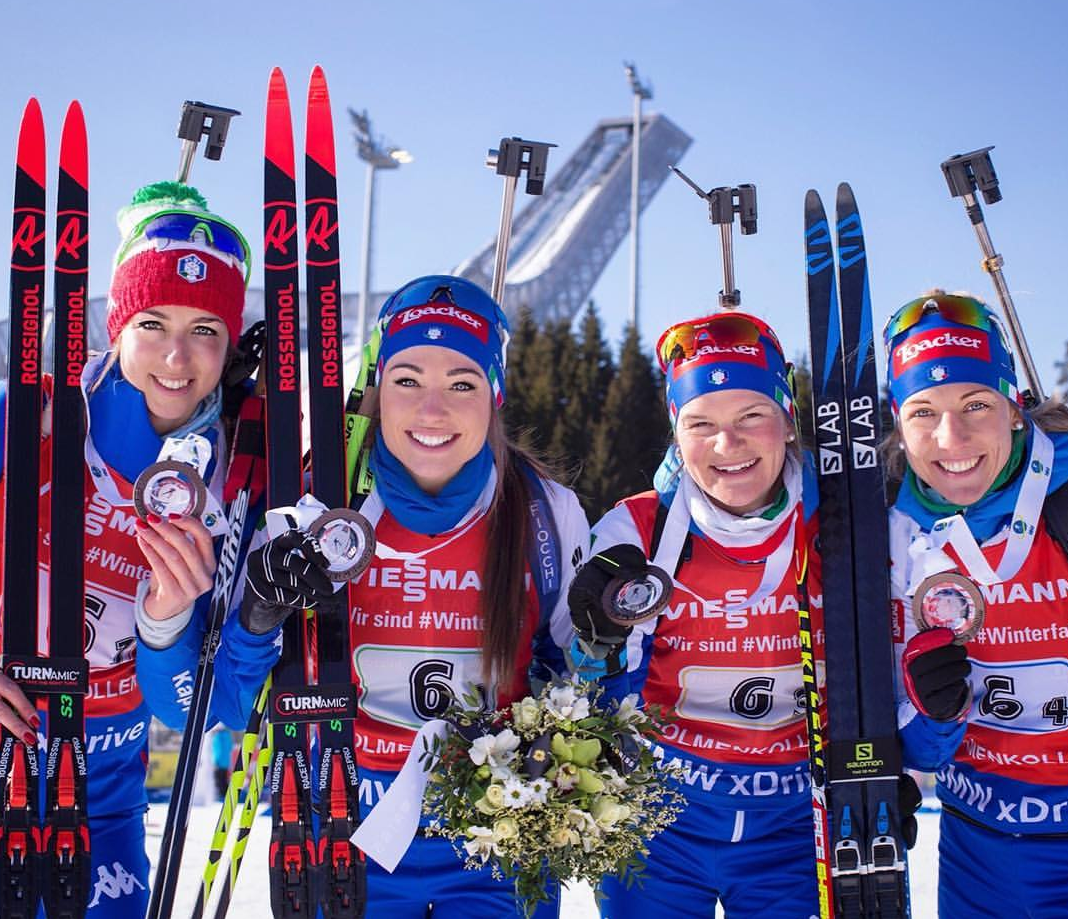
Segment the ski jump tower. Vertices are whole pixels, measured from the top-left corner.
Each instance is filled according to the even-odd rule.
[[[538,323],[571,318],[583,306],[602,271],[630,229],[630,178],[633,123],[630,118],[602,120],[561,168],[550,171],[551,178],[542,196],[533,197],[515,220],[502,306],[512,315],[523,305],[530,309]],[[669,175],[669,167],[679,161],[691,143],[691,138],[662,114],[650,114],[642,118],[639,194],[639,211],[644,209]],[[462,263],[453,271],[488,290],[491,286],[496,242],[492,239],[481,252]]]
[[[503,304],[512,316],[522,305],[530,308],[539,323],[571,318],[584,306],[595,283],[614,252],[629,233],[630,177],[633,126],[630,118],[601,120],[563,166],[554,170],[543,195],[528,199],[530,203],[516,215]],[[691,138],[662,114],[648,114],[642,119],[639,208],[643,210],[667,178],[670,165],[677,163],[691,144]],[[491,240],[485,248],[453,271],[490,290],[496,240]],[[89,302],[89,344],[92,349],[106,349],[106,297],[95,297]],[[246,295],[246,323],[263,316],[263,290],[249,289]],[[7,371],[8,317],[0,314],[0,376]],[[344,293],[342,306],[346,316],[356,316],[358,293]],[[389,292],[371,293],[368,315],[372,318]],[[51,312],[45,314],[44,353],[50,354]],[[354,346],[356,336],[353,321],[346,324],[346,346]]]

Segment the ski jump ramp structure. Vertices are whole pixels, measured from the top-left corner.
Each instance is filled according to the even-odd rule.
[[[503,306],[512,317],[522,307],[529,308],[538,323],[571,319],[585,304],[597,280],[621,242],[629,235],[630,179],[633,124],[632,119],[609,119],[600,121],[568,160],[559,169],[549,169],[550,180],[541,196],[531,197],[515,218]],[[669,175],[669,166],[678,162],[691,144],[691,138],[662,114],[653,113],[643,116],[639,184],[639,210],[644,210]],[[492,239],[480,252],[462,263],[453,271],[490,290],[496,241]],[[89,347],[94,350],[106,349],[106,297],[95,297],[89,303]],[[342,308],[346,323],[347,365],[357,359],[355,322],[359,294],[343,294]],[[247,325],[263,316],[263,290],[250,289],[247,293],[245,317]],[[0,373],[6,375],[9,319],[0,317]],[[371,293],[367,315],[371,322],[389,292]],[[45,354],[51,359],[51,311],[45,316]]]
[[[620,243],[629,233],[630,186],[633,125],[632,119],[610,119],[599,122],[571,157],[558,170],[549,169],[550,180],[541,196],[533,197],[515,219],[502,305],[511,316],[521,307],[529,308],[539,323],[569,319],[584,306],[595,283]],[[692,139],[662,114],[649,114],[642,119],[639,185],[639,211],[644,210],[669,174],[669,166],[680,161]],[[494,238],[476,255],[462,263],[454,272],[490,290],[496,243]]]

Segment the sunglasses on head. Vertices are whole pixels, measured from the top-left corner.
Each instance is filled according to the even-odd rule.
[[[928,313],[936,312],[944,318],[958,324],[987,331],[995,331],[1005,340],[1002,328],[998,320],[985,304],[975,298],[957,295],[940,294],[916,299],[904,305],[888,319],[884,327],[884,341],[889,342],[898,335],[917,325]]]
[[[661,370],[666,372],[671,365],[694,357],[703,346],[716,346],[728,348],[744,344],[756,345],[761,337],[769,338],[781,354],[783,350],[770,326],[760,320],[747,314],[725,312],[700,319],[684,321],[668,328],[658,340],[656,351]]]
[[[130,235],[130,241],[120,255],[120,261],[128,249],[142,239],[171,241],[180,243],[197,242],[230,256],[245,266],[246,282],[251,269],[250,250],[247,241],[237,228],[223,220],[184,210],[180,211],[170,211],[154,214],[139,224]]]

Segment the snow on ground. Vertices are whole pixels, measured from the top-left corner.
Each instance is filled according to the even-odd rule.
[[[229,915],[241,919],[252,916],[266,919],[269,908],[267,865],[267,850],[270,831],[270,817],[259,816],[253,829]],[[913,909],[913,919],[933,919],[936,915],[937,853],[938,814],[926,809],[919,815],[920,829],[918,845],[910,854],[910,868]],[[195,806],[190,819],[182,873],[173,914],[176,919],[188,917],[199,888],[201,874],[218,811],[218,805]],[[562,908],[562,919],[596,919],[597,915],[591,890],[584,884],[571,889],[565,889]],[[154,866],[166,813],[166,805],[151,805],[148,817],[148,840],[149,854]]]

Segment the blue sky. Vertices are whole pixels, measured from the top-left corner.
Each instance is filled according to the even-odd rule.
[[[865,222],[876,322],[929,286],[969,289],[992,300],[993,289],[979,267],[979,250],[959,202],[949,198],[938,164],[949,155],[991,144],[1005,199],[985,212],[1047,389],[1068,335],[1063,300],[1066,231],[1061,216],[1067,191],[1068,8],[1059,3],[930,2],[852,3],[547,0],[537,3],[328,2],[180,4],[53,2],[6,6],[0,44],[0,201],[8,207],[17,124],[25,99],[35,93],[44,107],[53,164],[63,111],[72,96],[82,100],[90,129],[93,227],[91,293],[104,293],[116,237],[112,215],[139,184],[173,176],[179,148],[173,134],[181,100],[195,98],[241,109],[221,164],[198,159],[192,177],[215,208],[257,237],[260,225],[262,110],[269,69],[281,64],[298,101],[313,63],[322,63],[329,78],[338,134],[345,288],[357,289],[364,172],[349,142],[346,105],[369,109],[378,130],[413,152],[416,162],[379,179],[374,287],[392,288],[417,275],[449,269],[484,245],[496,230],[501,184],[481,163],[501,136],[516,134],[558,143],[549,164],[559,166],[599,118],[628,115],[631,100],[620,62],[631,58],[656,89],[652,104],[695,138],[681,166],[703,186],[757,184],[760,220],[758,235],[735,239],[737,281],[745,306],[773,322],[791,353],[803,347],[805,310],[801,220],[805,189],[816,186],[831,203],[837,181],[851,181]],[[652,202],[643,221],[642,332],[648,342],[673,320],[709,311],[721,284],[718,237],[701,202],[673,177]],[[623,244],[593,292],[612,338],[617,338],[628,307],[628,254]]]

